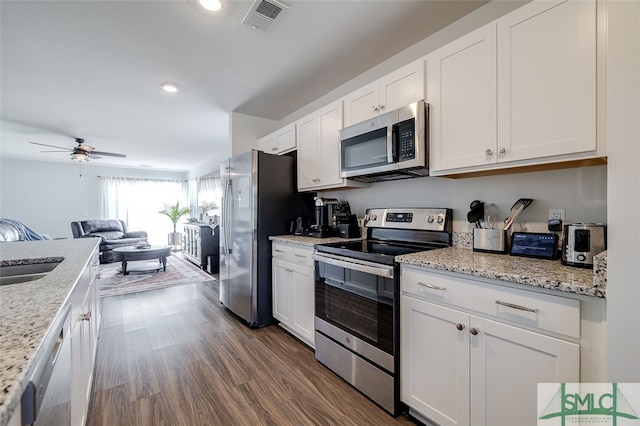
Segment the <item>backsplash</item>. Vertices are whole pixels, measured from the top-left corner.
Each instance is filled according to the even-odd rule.
[[[458,179],[430,177],[373,183],[369,188],[365,188],[327,192],[322,195],[338,198],[349,202],[353,213],[362,218],[367,208],[380,207],[444,207],[453,209],[453,228],[455,245],[470,247],[473,224],[468,223],[467,219],[470,203],[474,200],[480,200],[486,203],[494,203],[499,207],[498,225],[507,217],[512,206],[520,197],[532,198],[533,202],[520,216],[512,226],[512,231],[547,232],[548,209],[562,208],[566,210],[566,223],[583,222],[607,222],[607,166],[593,166],[580,168]]]

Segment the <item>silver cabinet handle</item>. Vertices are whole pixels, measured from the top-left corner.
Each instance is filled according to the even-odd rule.
[[[295,255],[295,256],[301,258],[306,259],[307,257],[306,255],[296,254]]]
[[[457,330],[462,331],[465,327],[465,325],[461,323],[457,323],[456,326]]]
[[[506,148],[504,147],[500,147],[498,150],[498,154],[501,155],[507,154],[506,153]]]
[[[79,318],[79,321],[90,321],[91,317],[91,313],[89,310],[89,312],[81,314]]]
[[[540,312],[539,311],[538,309],[525,307],[520,305],[499,301],[501,300],[496,300],[495,302],[496,304],[519,310],[536,313]]]
[[[272,151],[277,151],[278,149],[278,147],[272,147]]]
[[[419,282],[418,281],[417,285],[431,289],[443,291],[446,291],[446,288],[444,287],[435,286],[435,285],[427,283]]]
[[[493,151],[490,149],[486,149],[485,154],[485,156],[489,157],[493,156]]]
[[[274,250],[274,251],[280,253],[284,253],[284,251],[283,250],[275,249]]]
[[[471,327],[473,328],[470,328],[470,333],[473,335],[477,335],[479,333],[479,329],[475,327]]]
[[[378,111],[378,106],[374,105],[373,107],[372,105],[372,110],[374,111]]]
[[[383,105],[378,105],[378,109],[381,110],[385,108],[385,106]]]

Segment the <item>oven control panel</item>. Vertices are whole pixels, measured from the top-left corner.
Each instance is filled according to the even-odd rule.
[[[405,229],[443,231],[451,232],[452,210],[445,208],[376,208],[374,209],[367,209],[364,218],[364,225],[367,227]]]

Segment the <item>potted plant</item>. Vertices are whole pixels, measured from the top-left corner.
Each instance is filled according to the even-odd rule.
[[[204,219],[204,215],[213,210],[217,210],[218,208],[217,204],[215,202],[205,201],[200,207],[201,214],[200,215],[200,220],[202,223]]]
[[[169,246],[170,245],[176,246],[181,244],[182,237],[181,233],[177,232],[177,222],[181,217],[190,213],[190,209],[187,207],[181,207],[178,200],[175,204],[164,204],[164,209],[158,212],[161,214],[165,214],[172,221],[173,225],[173,232],[168,235]]]

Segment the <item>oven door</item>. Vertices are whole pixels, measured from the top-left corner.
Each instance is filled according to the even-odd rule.
[[[397,266],[385,265],[342,257],[336,255],[315,253],[314,257],[316,261],[315,268],[315,300],[317,329],[342,344],[357,352],[362,352],[364,348],[372,346],[376,349],[370,352],[384,352],[383,358],[390,359],[391,363],[385,362],[384,367],[393,372],[393,357],[396,353],[396,326],[397,322],[395,305],[398,299],[396,278],[398,275]],[[357,339],[367,344],[357,347]],[[364,357],[372,358],[372,354],[361,353]],[[355,342],[347,334],[356,338]]]

